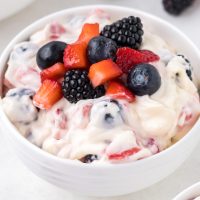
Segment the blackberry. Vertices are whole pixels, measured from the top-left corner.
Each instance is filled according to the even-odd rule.
[[[128,18],[124,18],[120,20],[119,20],[114,23],[110,25],[106,25],[103,29],[100,34],[105,37],[109,38],[115,41],[119,47],[124,47],[122,46],[130,47],[134,49],[139,49],[140,46],[142,42],[143,29],[143,25],[140,18],[139,17],[129,16]]]
[[[76,103],[80,100],[85,99],[92,99],[100,97],[104,95],[105,93],[105,89],[103,85],[97,86],[99,87],[93,88],[93,87],[88,77],[88,72],[85,70],[74,70],[76,69],[68,71],[65,74],[64,79],[62,83],[62,89],[64,97],[70,102],[72,103]]]
[[[178,15],[188,7],[195,1],[193,0],[163,0],[163,5],[165,10],[169,13],[174,15]]]

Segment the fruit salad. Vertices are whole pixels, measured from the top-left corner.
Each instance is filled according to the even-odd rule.
[[[29,39],[16,45],[11,52],[4,80],[4,95],[2,102],[4,110],[10,120],[24,137],[38,147],[58,157],[85,163],[121,163],[139,160],[156,154],[164,150],[184,136],[196,122],[200,114],[200,105],[198,91],[194,83],[195,78],[190,61],[175,47],[168,46],[167,38],[162,38],[155,33],[149,31],[144,20],[136,16],[126,16],[118,21],[112,20],[108,13],[97,8],[86,16],[75,16],[47,24],[44,28],[31,35]]]

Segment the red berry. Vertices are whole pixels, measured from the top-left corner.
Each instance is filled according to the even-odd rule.
[[[120,99],[124,99],[128,101],[129,102],[133,102],[135,99],[135,97],[131,91],[122,84],[116,81],[111,81],[108,86],[106,93],[106,95],[111,96],[113,98]]]
[[[99,34],[99,24],[97,23],[93,24],[89,24],[87,23],[83,25],[82,31],[80,35],[79,36],[78,41],[83,41],[88,44],[90,40],[94,37],[98,36]]]
[[[40,73],[41,79],[42,82],[47,79],[49,79],[58,80],[58,79],[63,77],[66,71],[66,68],[65,68],[63,63],[57,63],[52,66],[46,69],[45,69]]]
[[[160,59],[159,56],[148,50],[136,50],[126,47],[122,47],[124,48],[119,48],[117,52],[117,57],[116,61],[117,65],[121,68],[123,72],[127,73],[130,69],[136,65],[141,63],[145,63],[157,61]]]
[[[82,68],[86,68],[88,66],[88,62],[86,53],[87,45],[85,42],[75,42],[77,43],[70,44],[65,48],[63,62],[64,60],[64,64],[67,69]]]
[[[96,87],[107,82],[108,81],[113,79],[121,75],[122,73],[121,69],[118,67],[116,63],[115,63],[110,59],[106,60],[104,60],[99,62],[92,65],[91,66],[89,70],[89,74],[88,75],[92,83],[93,87]]]
[[[48,79],[44,80],[41,86],[35,95],[34,94],[33,100],[33,104],[37,107],[41,109],[50,109],[55,103],[61,99],[63,95],[62,96],[62,91],[61,86],[58,82],[54,80],[53,80]]]
[[[109,155],[108,156],[109,159],[112,160],[121,160],[133,155],[140,151],[140,148],[134,147],[134,148],[120,152],[121,153],[116,153]]]
[[[80,34],[78,39],[75,43],[67,45],[64,52],[64,59],[63,57],[65,67],[68,68],[86,68],[88,65],[87,55],[86,53],[88,42],[94,37],[99,35],[99,24],[97,23],[93,24],[84,24],[82,30],[81,34]]]

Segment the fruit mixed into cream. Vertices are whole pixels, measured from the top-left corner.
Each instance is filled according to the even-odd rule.
[[[46,151],[59,157],[80,161],[86,163],[96,163],[101,162],[118,163],[139,160],[157,153],[167,148],[186,134],[196,122],[200,114],[200,105],[198,92],[193,82],[194,78],[192,66],[187,58],[171,48],[164,39],[148,31],[139,17],[131,16],[112,23],[108,13],[98,9],[93,11],[87,16],[76,16],[64,22],[53,22],[47,25],[41,30],[32,35],[29,40],[16,45],[10,55],[4,81],[5,88],[5,95],[2,101],[3,108],[8,117],[17,128],[21,134],[31,142]]]

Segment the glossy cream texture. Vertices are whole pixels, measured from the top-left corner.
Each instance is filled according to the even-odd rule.
[[[76,159],[80,159],[89,154],[97,155],[99,160],[94,162],[124,162],[141,159],[157,153],[163,150],[179,139],[188,132],[199,117],[200,109],[199,97],[196,87],[186,74],[186,70],[192,68],[181,56],[177,56],[175,51],[161,38],[145,30],[144,38],[142,49],[147,49],[152,51],[160,56],[160,61],[152,63],[158,70],[161,76],[162,82],[160,89],[151,96],[146,95],[141,97],[136,96],[136,101],[131,104],[124,100],[114,100],[104,96],[98,99],[80,101],[76,104],[71,104],[64,98],[59,101],[48,111],[36,109],[32,103],[31,96],[40,87],[39,69],[35,62],[35,58],[38,48],[44,44],[52,40],[61,40],[69,43],[75,41],[80,33],[82,24],[86,22],[96,22],[100,23],[102,28],[106,24],[111,23],[107,14],[99,9],[90,13],[87,17],[77,16],[66,22],[64,20],[60,25],[58,22],[50,24],[30,37],[30,41],[19,44],[12,51],[8,64],[8,68],[5,75],[5,85],[11,88],[2,101],[3,107],[7,115],[23,136],[36,145],[48,152],[63,158]],[[109,159],[109,155],[119,153],[134,148],[140,149],[133,155],[120,160]]]

